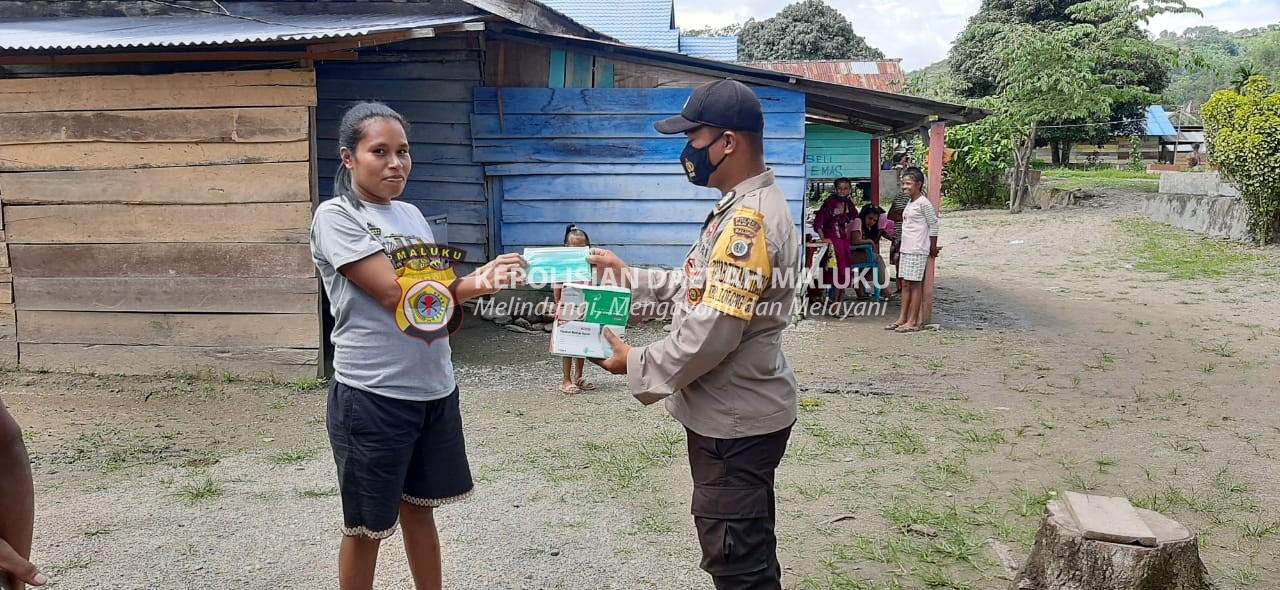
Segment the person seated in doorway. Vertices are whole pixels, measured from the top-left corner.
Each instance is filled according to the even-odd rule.
[[[835,289],[832,301],[836,304],[832,309],[838,308],[843,301],[844,289],[848,287],[851,277],[851,251],[847,231],[852,218],[846,207],[847,199],[841,199],[838,194],[830,197],[824,202],[815,219],[815,230],[825,243],[829,245],[829,260],[824,266],[824,280],[822,285],[824,289]]]
[[[851,249],[851,264],[867,263],[865,250],[857,246],[870,246],[878,268],[878,273],[873,277],[867,277],[867,281],[876,280],[883,286],[887,286],[887,277],[885,264],[880,252],[881,224],[882,219],[887,220],[884,216],[884,210],[872,205],[867,205],[850,222],[847,234]],[[854,284],[855,291],[859,297],[867,297],[863,287],[869,285],[855,278]]]

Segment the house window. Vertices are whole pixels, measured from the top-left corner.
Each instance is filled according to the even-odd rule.
[[[552,50],[550,67],[549,88],[614,88],[614,65],[609,63],[598,63],[594,56],[577,54],[561,50]]]

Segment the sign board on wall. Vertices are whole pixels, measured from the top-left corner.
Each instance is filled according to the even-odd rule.
[[[855,179],[869,179],[873,170],[879,168],[871,163],[871,134],[818,124],[809,124],[805,126],[806,147],[805,156],[807,177],[811,180],[833,179],[843,177]]]

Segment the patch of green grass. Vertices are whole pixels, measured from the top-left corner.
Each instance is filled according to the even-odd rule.
[[[270,409],[277,410],[289,409],[295,407],[296,403],[292,401],[286,400],[278,400],[270,403],[269,406]]]
[[[974,477],[966,462],[958,457],[950,459],[934,461],[920,469],[920,478],[923,484],[933,490],[952,489],[960,490],[964,485],[972,482]]]
[[[957,405],[945,405],[940,407],[938,411],[942,416],[964,423],[970,423],[986,421],[990,418],[987,413],[965,409]]]
[[[874,433],[878,440],[889,446],[895,454],[903,455],[922,454],[927,451],[923,438],[913,427],[907,424],[902,424],[897,426],[879,429]]]
[[[296,448],[279,452],[269,458],[273,464],[280,466],[285,466],[301,464],[316,458],[319,454],[319,450],[312,448]]]
[[[328,383],[327,379],[323,378],[310,378],[288,379],[280,377],[273,373],[268,376],[268,381],[271,385],[288,388],[300,392],[306,392],[318,390],[324,388]]]
[[[1153,221],[1134,219],[1123,219],[1117,221],[1135,241],[1130,254],[1136,261],[1135,268],[1142,271],[1164,273],[1175,279],[1204,279],[1219,278],[1240,273],[1246,270],[1260,259],[1259,255],[1248,250],[1246,246],[1200,236],[1191,232]]]
[[[190,504],[194,504],[220,497],[224,492],[223,487],[210,476],[206,476],[203,481],[189,483],[182,486],[178,492],[178,496],[184,499]]]
[[[1234,357],[1238,352],[1226,343],[1217,343],[1217,344],[1202,346],[1201,350],[1205,352],[1210,352],[1224,358]]]
[[[816,439],[820,447],[827,448],[844,448],[865,447],[868,443],[854,435],[834,429],[818,423],[807,421],[801,424],[805,432]]]
[[[299,497],[306,499],[319,499],[321,498],[337,496],[339,492],[336,487],[330,487],[330,488],[319,490],[303,490],[298,493]]]
[[[820,483],[816,484],[800,484],[796,486],[797,492],[803,499],[811,501],[817,500],[832,493],[830,488]]]
[[[1239,524],[1239,531],[1242,536],[1248,538],[1263,539],[1280,533],[1280,519],[1273,520],[1263,519],[1259,519],[1251,522],[1244,522]]]
[[[1160,175],[1146,172],[1110,167],[1083,168],[1079,167],[1070,167],[1052,166],[1042,169],[1042,176],[1046,178],[1120,179],[1160,180]]]
[[[967,583],[959,581],[951,577],[949,573],[938,567],[924,567],[916,571],[917,576],[930,588],[948,588],[954,590],[972,590],[973,586]]]
[[[1054,496],[1048,489],[1037,492],[1030,491],[1022,482],[1018,482],[1012,491],[1015,500],[1011,508],[1014,513],[1024,517],[1039,516],[1043,513],[1048,503]]]
[[[980,431],[972,428],[954,431],[965,441],[973,443],[993,444],[1001,444],[1006,442],[1006,437],[1003,431],[999,430]]]
[[[651,490],[654,485],[647,472],[649,468],[655,464],[655,460],[652,456],[642,452],[634,446],[625,442],[606,444],[587,442],[586,447],[589,457],[589,465],[595,476],[595,481],[602,483],[614,490],[641,492]]]
[[[1068,485],[1075,490],[1086,492],[1097,490],[1100,486],[1097,482],[1077,473],[1071,473],[1067,479]]]
[[[1114,365],[1117,359],[1113,353],[1105,352],[1100,352],[1096,361],[1083,363],[1087,369],[1103,371],[1110,370]]]
[[[1099,473],[1109,473],[1109,468],[1117,465],[1118,461],[1112,457],[1102,456],[1095,460]]]
[[[1246,493],[1250,491],[1248,485],[1233,478],[1226,467],[1224,467],[1216,473],[1212,479],[1212,486],[1224,495],[1236,495]]]

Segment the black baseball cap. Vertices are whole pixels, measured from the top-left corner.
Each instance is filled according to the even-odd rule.
[[[764,117],[761,102],[748,86],[734,80],[719,80],[697,87],[679,115],[657,122],[653,127],[662,134],[675,134],[682,133],[704,126],[739,131],[762,133],[764,128]]]

